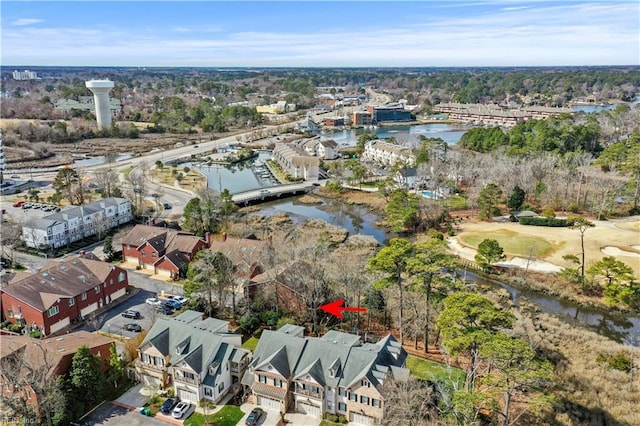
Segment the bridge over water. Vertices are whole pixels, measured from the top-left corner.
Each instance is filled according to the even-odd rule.
[[[300,183],[280,185],[241,192],[232,195],[232,200],[235,204],[244,205],[259,203],[269,201],[277,198],[306,193],[310,191],[314,188],[319,185],[318,183],[302,182]]]

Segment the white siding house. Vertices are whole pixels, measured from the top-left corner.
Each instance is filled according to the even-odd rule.
[[[24,223],[22,233],[25,244],[30,247],[52,247],[57,248],[62,246],[96,234],[100,235],[110,229],[131,221],[133,217],[131,213],[131,206],[128,200],[120,198],[108,198],[80,206],[67,206],[60,211],[40,218],[33,218]]]

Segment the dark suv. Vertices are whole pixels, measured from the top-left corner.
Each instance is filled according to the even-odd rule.
[[[177,397],[173,397],[168,399],[164,402],[160,408],[161,413],[168,415],[170,415],[175,406],[178,404],[179,400]]]
[[[120,314],[125,318],[135,319],[139,319],[142,317],[141,316],[140,312],[133,310],[128,310]]]

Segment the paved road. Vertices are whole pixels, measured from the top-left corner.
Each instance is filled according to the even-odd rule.
[[[135,288],[132,292],[130,297],[123,302],[112,306],[112,307],[99,315],[94,319],[84,324],[80,329],[91,331],[100,330],[107,333],[129,338],[135,337],[137,333],[126,330],[126,325],[132,323],[139,324],[143,329],[148,330],[158,318],[166,316],[154,310],[152,305],[146,304],[145,299],[154,297],[163,291],[169,294],[183,295],[183,290],[182,286],[168,282],[152,279],[147,275],[134,271],[128,271],[129,285]],[[140,312],[142,318],[138,319],[123,318],[122,313],[127,310],[134,310]]]

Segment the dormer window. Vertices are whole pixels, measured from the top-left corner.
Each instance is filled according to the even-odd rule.
[[[362,380],[361,382],[361,386],[366,387],[370,387],[370,382],[367,380]]]

